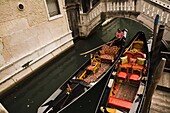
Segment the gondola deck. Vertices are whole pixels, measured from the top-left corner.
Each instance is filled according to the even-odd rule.
[[[100,66],[99,70],[95,73],[88,74],[90,75],[88,77],[83,80],[88,83],[92,83],[96,81],[95,80],[99,78],[109,67],[109,64],[105,63],[101,63],[101,68]]]

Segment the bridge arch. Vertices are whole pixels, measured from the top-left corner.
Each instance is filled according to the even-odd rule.
[[[143,22],[134,17],[130,17],[118,16],[107,16],[107,18],[103,19],[106,21],[103,21],[96,26],[92,29],[89,31],[89,35],[93,33],[95,30],[104,26],[107,26],[108,24],[112,24],[114,20],[118,19],[122,20],[126,20],[124,21],[125,23],[127,19],[128,20],[132,23],[132,21],[134,25],[134,22],[138,23],[139,26],[143,26],[144,27],[150,31],[149,34],[149,36],[151,36],[152,26],[149,26]],[[126,28],[130,28],[127,26],[122,26],[124,27],[119,26],[118,28],[117,26],[117,30],[119,28],[124,28],[122,27]],[[118,24],[122,25],[123,24],[119,22]],[[143,30],[141,29],[136,29],[139,30]],[[132,26],[132,25],[133,24],[129,25]]]
[[[128,0],[117,2],[119,1],[108,1],[102,0],[92,8],[86,13],[80,13],[80,21],[79,28],[80,36],[84,36],[87,37],[91,32],[94,28],[102,23],[106,20],[112,18],[120,18],[124,17],[125,18],[129,18],[138,22],[152,30],[153,29],[155,16],[158,14],[160,15],[159,24],[165,24],[166,27],[165,32],[166,36],[170,35],[169,33],[170,29],[170,12],[167,8],[161,7],[156,4],[152,3],[152,1],[138,0]]]
[[[114,18],[108,19],[107,18],[108,22],[107,24],[106,21],[101,24],[96,27],[98,28],[94,28],[89,35],[94,35],[98,37],[99,38],[100,38],[106,42],[110,40],[115,36],[115,32],[116,32],[118,28],[123,29],[125,28],[129,30],[128,34],[127,35],[128,39],[127,37],[127,40],[127,42],[130,38],[130,36],[134,36],[135,35],[137,31],[141,31],[145,32],[146,37],[149,39],[152,35],[152,29],[149,28],[149,27],[142,24],[135,20],[130,18],[120,17],[116,17]],[[97,32],[97,36],[96,34]]]

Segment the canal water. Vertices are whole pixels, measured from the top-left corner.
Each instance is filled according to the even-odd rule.
[[[56,89],[76,70],[89,58],[89,54],[87,55],[80,56],[80,53],[87,51],[100,45],[108,41],[113,38],[117,29],[120,28],[120,29],[127,28],[128,30],[127,41],[131,39],[137,32],[137,31],[141,31],[145,32],[146,37],[150,37],[152,32],[142,25],[134,21],[127,19],[122,18],[118,18],[118,19],[113,20],[109,25],[101,27],[98,27],[97,30],[86,39],[75,40],[75,45],[70,49],[57,57],[48,63],[43,66],[35,72],[30,74],[30,77],[25,80],[6,93],[6,94],[0,97],[0,101],[3,105],[9,112],[10,113],[36,113],[38,108]],[[70,112],[79,113],[94,113],[95,109],[96,106],[101,94],[107,78],[105,78],[92,90],[90,91],[85,95],[67,108],[61,113],[72,113]]]

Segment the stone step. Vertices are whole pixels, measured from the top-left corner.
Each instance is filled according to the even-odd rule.
[[[152,105],[154,105],[153,108],[155,106],[164,108],[165,109],[170,109],[170,103],[165,101],[163,101],[160,99],[154,99],[154,101],[152,101]],[[151,108],[152,108],[152,107],[151,106]]]
[[[158,84],[159,86],[163,86],[169,88],[170,88],[170,73],[168,72],[163,72],[163,73]]]
[[[162,97],[164,97],[159,99],[162,99],[164,98],[170,100],[170,93],[165,91],[155,90],[154,94],[152,98],[157,98]]]
[[[150,112],[148,113],[170,113],[170,110],[166,109],[166,110],[161,109],[163,108],[158,108],[157,106],[157,109],[152,109],[154,108],[150,109]]]
[[[162,90],[157,90],[159,89],[155,90],[154,95],[152,97],[152,101],[150,109],[150,113],[170,113],[170,93]]]

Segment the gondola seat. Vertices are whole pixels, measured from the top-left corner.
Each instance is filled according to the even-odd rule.
[[[94,73],[96,73],[96,71],[100,68],[101,64],[101,60],[99,56],[97,55],[91,55],[91,65],[87,66],[86,69],[86,70],[91,71]]]
[[[137,73],[141,75],[142,75],[142,72],[144,68],[144,66],[139,65],[136,65],[132,66],[132,73]]]
[[[121,67],[123,68],[127,67],[125,68],[132,68],[132,65],[129,63],[125,63],[127,64],[122,64]]]
[[[137,74],[131,74],[129,77],[130,82],[131,81],[138,82],[140,80],[140,76]]]
[[[118,76],[118,78],[122,79],[126,79],[128,75],[126,72],[121,72],[123,71],[119,72],[117,76]]]
[[[130,62],[129,64],[128,56],[125,56],[120,58],[121,59],[121,63],[119,69],[119,71],[124,71],[124,70],[128,73],[130,71],[128,70],[132,68],[132,64]]]
[[[96,64],[90,65],[85,69],[91,71],[94,73],[96,73],[96,72],[99,68],[100,67],[100,63],[98,62],[94,63]]]
[[[135,73],[135,71],[139,72],[140,75],[142,75],[142,72],[144,68],[145,60],[147,59],[143,58],[137,58],[137,63],[136,64],[132,66],[132,73]]]
[[[118,47],[116,46],[111,46],[111,47],[107,45],[104,45],[100,51],[100,57],[102,62],[113,62],[114,60],[114,58],[118,51]]]
[[[132,57],[137,59],[138,58],[145,58],[145,54],[141,52],[137,52],[133,54],[135,55]]]
[[[133,65],[132,67],[133,69],[137,69],[141,70],[145,67],[144,66],[140,65]]]
[[[124,56],[127,56],[128,62],[130,59],[131,58],[134,56],[134,53],[130,51],[128,51],[124,53]]]
[[[134,41],[133,46],[133,48],[138,49],[136,50],[141,51],[143,47],[144,43],[142,40],[136,40],[138,41]]]
[[[141,72],[142,72],[144,65],[143,67],[145,60],[145,56],[142,52],[138,52],[134,53],[130,51],[128,51],[124,53],[124,57],[121,57],[120,71],[123,69],[127,71],[127,73],[132,69],[133,70],[137,70]]]
[[[112,107],[116,107],[128,110],[129,111],[130,110],[133,103],[128,101],[117,98],[113,97],[115,96],[110,96],[108,99],[108,105]]]
[[[100,57],[103,62],[106,61],[112,61],[114,59],[113,56],[106,54],[101,55]]]

